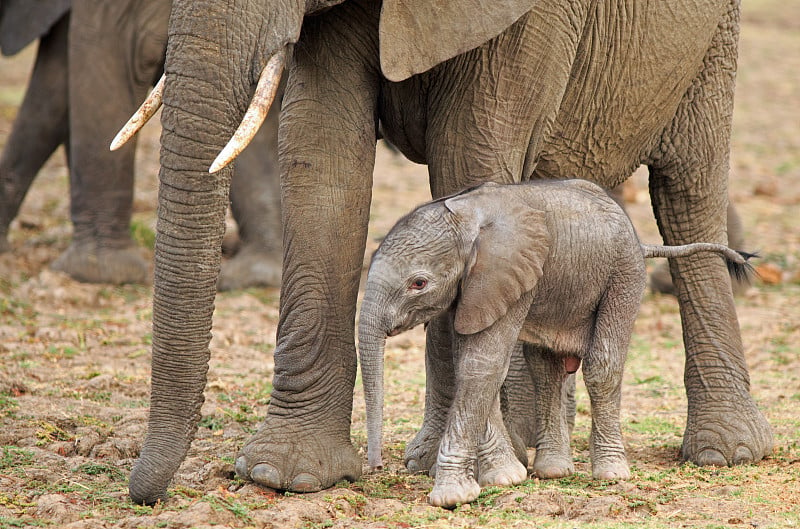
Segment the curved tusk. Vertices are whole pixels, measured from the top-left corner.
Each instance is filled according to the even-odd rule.
[[[143,127],[162,105],[163,93],[165,82],[165,74],[163,74],[146,99],[139,108],[117,134],[110,145],[110,150],[115,151],[121,147]]]
[[[285,62],[286,50],[282,49],[273,55],[267,63],[262,72],[250,104],[239,126],[230,140],[214,161],[209,169],[209,173],[217,172],[232,161],[246,148],[257,132],[265,119],[277,92],[283,67]]]

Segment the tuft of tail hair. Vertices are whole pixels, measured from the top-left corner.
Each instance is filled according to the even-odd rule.
[[[754,277],[758,275],[756,270],[750,262],[750,259],[756,259],[760,257],[757,252],[750,253],[748,252],[738,250],[734,250],[742,257],[743,262],[732,261],[725,256],[725,260],[728,271],[731,277],[737,281],[751,284]]]

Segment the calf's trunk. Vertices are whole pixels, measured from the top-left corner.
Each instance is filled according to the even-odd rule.
[[[365,298],[360,315],[359,330],[359,354],[366,407],[366,418],[368,442],[368,463],[372,469],[382,469],[382,432],[384,389],[384,355],[387,332],[384,326],[379,323],[375,302]]]

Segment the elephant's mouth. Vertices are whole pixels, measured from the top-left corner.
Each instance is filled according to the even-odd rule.
[[[403,330],[402,326],[398,326],[391,330],[387,333],[387,336],[392,337],[396,336],[402,333],[404,329]]]

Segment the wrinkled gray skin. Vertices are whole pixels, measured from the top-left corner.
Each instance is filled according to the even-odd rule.
[[[40,38],[35,65],[23,102],[0,158],[0,252],[8,250],[7,231],[38,171],[60,144],[65,145],[70,169],[71,218],[74,230],[71,245],[51,266],[81,281],[107,283],[144,283],[150,281],[149,263],[143,259],[130,236],[133,189],[135,140],[118,152],[108,151],[111,139],[144,99],[147,91],[162,73],[170,5],[169,0],[123,0],[107,2],[93,0],[49,1],[6,0],[0,2],[0,46],[4,55],[12,55],[34,40]],[[242,242],[240,251],[224,268],[218,284],[222,290],[253,285],[276,285],[280,284],[281,236],[277,157],[277,107],[250,149],[237,161],[237,177],[231,189],[232,206]]]
[[[367,410],[368,458],[373,469],[381,467],[384,340],[443,314],[452,346],[454,373],[452,400],[438,446],[428,447],[438,455],[431,469],[437,479],[428,501],[447,508],[476,499],[482,486],[515,484],[527,478],[526,466],[516,457],[500,413],[499,395],[517,339],[523,341],[535,393],[536,437],[533,473],[540,478],[561,478],[573,472],[563,395],[565,378],[583,363],[583,374],[591,401],[592,425],[590,443],[592,474],[596,479],[628,479],[630,474],[623,445],[619,420],[622,374],[629,341],[646,281],[644,258],[653,255],[652,247],[642,247],[625,212],[598,186],[582,180],[538,181],[506,186],[487,184],[465,193],[424,205],[399,221],[387,235],[373,257],[366,284],[359,325],[359,351]],[[691,247],[658,247],[659,254],[687,250]],[[719,244],[713,251],[729,250]],[[731,251],[741,265],[745,260]]]
[[[429,165],[432,196],[442,197],[479,182],[578,177],[612,189],[642,164],[649,166],[652,203],[665,244],[677,245],[698,240],[726,243],[727,174],[738,35],[739,4],[731,0],[705,0],[699,3],[518,0],[473,3],[400,0],[335,2],[174,0],[167,49],[153,319],[152,393],[148,433],[129,484],[133,501],[150,503],[166,496],[167,485],[186,454],[199,422],[208,365],[211,322],[231,170],[207,171],[240,122],[262,67],[281,49],[291,52],[279,134],[284,237],[283,274],[273,387],[266,420],[236,458],[238,475],[272,488],[311,492],[360,475],[362,462],[349,436],[356,363],[354,328],[358,287],[366,240],[378,122],[388,139],[412,160]],[[772,431],[749,394],[749,380],[728,273],[718,256],[700,254],[670,261],[683,321],[688,409],[682,457],[701,465],[740,464],[759,460],[772,449]],[[447,399],[429,394],[420,438],[435,437],[443,428]],[[445,366],[452,355],[443,323],[433,320],[428,340],[428,360]]]

